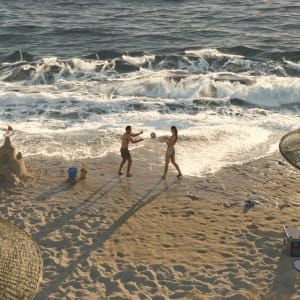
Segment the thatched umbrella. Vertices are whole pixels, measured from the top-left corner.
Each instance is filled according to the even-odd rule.
[[[300,169],[300,129],[297,129],[290,132],[289,132],[282,137],[279,144],[279,149],[284,158],[292,165],[297,168]]]
[[[0,218],[0,299],[11,300],[29,300],[33,299],[38,290],[42,277],[42,257],[38,246],[36,243],[26,232],[16,225],[11,223],[4,219]]]

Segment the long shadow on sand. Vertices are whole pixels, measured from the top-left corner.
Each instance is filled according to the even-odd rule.
[[[55,278],[46,285],[42,286],[43,290],[37,294],[35,300],[42,300],[47,299],[49,293],[54,291],[66,278],[72,274],[74,270],[80,263],[84,263],[92,251],[96,250],[102,247],[105,242],[110,239],[114,232],[126,222],[139,210],[150,203],[170,189],[170,187],[174,185],[179,182],[178,179],[175,180],[168,185],[167,185],[156,193],[150,196],[152,192],[154,192],[162,181],[161,179],[144,195],[129,209],[114,222],[109,228],[97,233],[94,239],[96,242],[89,246],[86,246],[84,250],[79,257],[75,260],[71,262],[69,266],[62,270],[60,272]]]
[[[67,181],[65,181],[60,184],[41,194],[36,198],[37,201],[41,201],[46,199],[50,196],[54,196],[52,195],[57,194],[66,191],[70,189],[74,186],[74,183],[71,183]]]
[[[72,220],[77,213],[84,208],[87,208],[97,201],[101,199],[106,195],[118,185],[118,184],[119,183],[114,181],[119,176],[116,176],[111,179],[107,181],[86,199],[84,201],[81,205],[76,207],[72,210],[66,214],[62,215],[60,218],[56,219],[50,223],[48,223],[42,228],[40,228],[38,233],[31,236],[33,236],[33,237],[37,242],[44,237],[45,237],[50,233],[55,231],[63,226],[71,220]],[[101,196],[96,198],[93,200],[94,197],[102,191],[108,185],[113,181],[113,184],[101,194]],[[37,197],[38,201],[43,195],[49,194],[50,196],[51,191],[49,191]],[[70,188],[72,186],[68,185],[66,185]],[[58,186],[55,190],[59,190]],[[61,188],[60,191],[62,191]],[[56,188],[52,189],[53,190]]]

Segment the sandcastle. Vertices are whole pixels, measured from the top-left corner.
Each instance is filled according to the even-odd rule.
[[[0,147],[0,184],[3,186],[15,186],[19,184],[24,179],[31,177],[25,166],[24,161],[20,152],[16,154],[15,147],[11,144],[10,137],[6,135],[4,143],[2,147]]]

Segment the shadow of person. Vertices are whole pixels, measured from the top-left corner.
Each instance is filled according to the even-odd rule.
[[[115,176],[108,180],[103,184],[94,192],[87,198],[82,201],[79,205],[75,207],[70,211],[66,213],[60,217],[52,221],[47,223],[44,227],[40,228],[39,232],[33,235],[34,239],[41,243],[41,239],[49,234],[54,231],[61,228],[75,217],[75,215],[83,209],[87,209],[96,202],[102,199],[118,185],[118,182],[114,182],[117,176]],[[47,198],[47,195],[53,195],[53,193],[57,193],[62,192],[69,189],[75,184],[67,182],[62,184],[51,189],[45,193],[37,197],[37,200],[42,200]]]
[[[164,187],[159,188],[162,181],[161,179],[156,183],[155,183],[151,189],[141,197],[138,200],[135,204],[128,209],[116,220],[111,224],[111,226],[102,231],[98,231],[94,239],[94,243],[86,247],[77,258],[72,261],[54,278],[44,285],[42,290],[38,293],[35,299],[38,300],[43,300],[47,298],[49,292],[56,288],[62,282],[69,276],[73,273],[77,266],[84,263],[89,256],[91,252],[97,250],[102,247],[105,242],[110,239],[113,234],[124,224],[132,217],[141,209],[152,202],[157,199],[165,193],[169,191],[172,186],[176,186],[176,182],[178,185],[178,180],[173,181],[169,184],[164,183]]]
[[[70,182],[67,180],[64,181],[58,185],[52,188],[37,196],[36,199],[38,201],[46,200],[49,196],[53,196],[54,195],[68,190],[72,188],[76,183],[72,182]]]

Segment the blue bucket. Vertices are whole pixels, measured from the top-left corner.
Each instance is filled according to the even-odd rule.
[[[69,180],[73,180],[72,181],[76,180],[77,173],[78,169],[76,168],[69,168],[68,170],[69,176]]]

